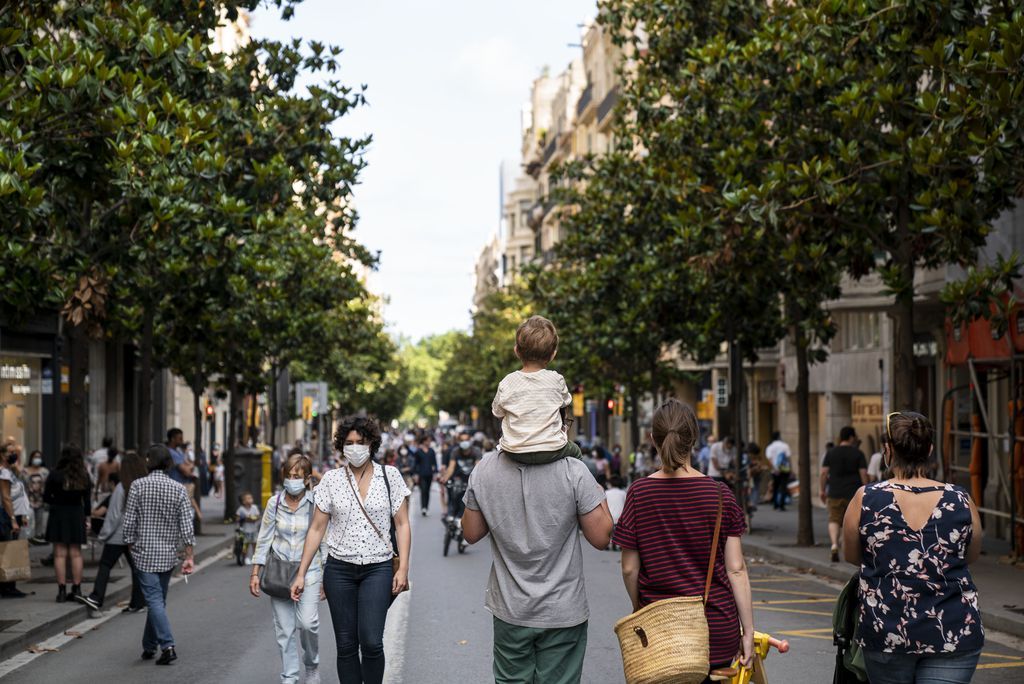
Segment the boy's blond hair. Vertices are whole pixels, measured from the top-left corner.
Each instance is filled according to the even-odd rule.
[[[556,328],[550,320],[541,316],[534,315],[522,323],[516,331],[516,341],[517,355],[523,362],[545,364],[549,363],[554,357],[558,347],[559,339]]]

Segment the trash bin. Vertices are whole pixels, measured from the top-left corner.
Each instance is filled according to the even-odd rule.
[[[259,449],[242,447],[235,449],[233,475],[236,496],[240,497],[246,492],[252,493],[255,501],[261,503],[263,486],[262,482],[263,476],[263,451]],[[239,501],[230,502],[232,506],[237,506]]]

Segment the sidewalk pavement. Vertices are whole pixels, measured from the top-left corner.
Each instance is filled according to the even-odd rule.
[[[50,555],[53,546],[29,546],[33,579],[17,583],[18,588],[31,595],[22,599],[0,599],[0,662],[88,618],[88,608],[74,601],[59,604],[55,602],[57,590],[53,567],[41,566],[41,560]],[[229,548],[233,545],[235,525],[222,523],[224,501],[210,496],[203,499],[201,506],[204,516],[201,536],[197,536],[194,554],[196,564]],[[123,558],[111,573],[104,603],[104,611],[120,611],[127,602],[131,589],[130,571]],[[95,542],[83,547],[84,567],[82,590],[86,595],[91,591],[102,548],[102,543]]]
[[[854,567],[845,562],[831,563],[829,559],[830,544],[827,523],[827,510],[817,506],[813,508],[813,522],[816,545],[812,547],[801,547],[796,545],[798,521],[796,501],[784,512],[772,510],[771,504],[761,504],[754,516],[750,533],[742,539],[746,555],[759,557],[772,562],[783,563],[844,582],[853,575]],[[983,553],[980,559],[969,567],[978,589],[983,624],[986,628],[1007,633],[1019,638],[1024,638],[1024,564],[1010,564],[1007,559],[1010,549],[1008,542],[986,537],[983,543]]]

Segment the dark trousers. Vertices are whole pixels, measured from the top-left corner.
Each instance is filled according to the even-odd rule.
[[[127,545],[112,544],[106,543],[103,548],[93,588],[90,597],[102,606],[105,596],[106,589],[111,571],[118,560],[123,555],[126,559],[131,573],[132,583],[132,588],[129,606],[133,608],[140,608],[145,607],[146,603],[140,587],[137,581],[134,564]]]
[[[430,492],[432,486],[433,476],[430,472],[423,474],[417,474],[421,498],[421,510],[429,510]]]
[[[790,473],[780,473],[772,475],[773,485],[773,494],[772,499],[774,508],[779,509],[785,509],[786,499],[788,494],[787,487],[790,477]]]
[[[366,565],[357,565],[329,558],[325,567],[323,585],[329,607],[336,641],[338,677],[341,684],[382,684],[385,668],[383,638],[386,616],[392,600],[391,590],[393,578],[392,561]]]

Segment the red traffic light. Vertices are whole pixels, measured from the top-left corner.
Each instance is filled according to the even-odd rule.
[[[609,412],[614,411],[615,407],[615,403],[616,403],[614,399],[608,399],[606,403],[607,408]]]
[[[206,416],[209,418],[213,418],[215,412],[214,407],[212,403],[208,402],[205,409]]]

